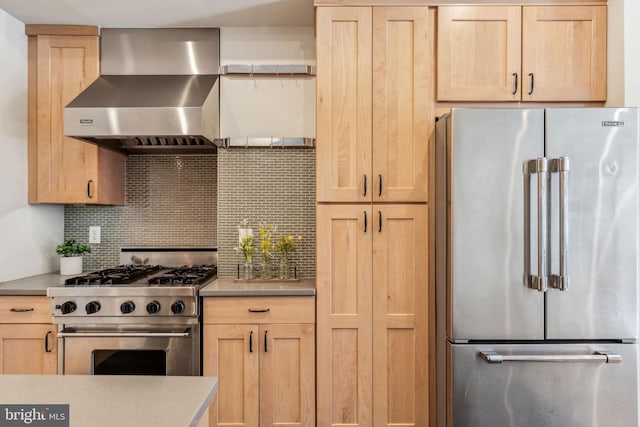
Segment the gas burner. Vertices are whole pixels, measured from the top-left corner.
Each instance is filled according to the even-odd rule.
[[[65,286],[89,286],[112,285],[117,285],[128,284],[143,278],[149,275],[160,271],[161,266],[157,265],[122,265],[117,267],[105,269],[89,273],[86,275],[78,276],[65,280]]]
[[[148,282],[151,285],[173,286],[188,285],[196,285],[201,284],[214,277],[217,273],[217,265],[196,265],[194,266],[184,266],[168,271],[163,274],[149,279]]]

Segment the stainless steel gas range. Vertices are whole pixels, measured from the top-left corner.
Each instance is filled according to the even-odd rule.
[[[122,249],[120,259],[121,265],[66,279],[64,286],[48,288],[46,293],[51,299],[53,320],[58,326],[59,356],[59,372],[64,374],[123,375],[200,375],[201,369],[200,350],[201,346],[199,289],[214,280],[217,274],[217,252],[213,249]]]

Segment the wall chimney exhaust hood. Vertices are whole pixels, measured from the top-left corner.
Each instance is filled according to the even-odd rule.
[[[203,153],[216,151],[215,141],[219,138],[219,56],[220,34],[218,28],[174,28],[128,29],[103,28],[101,32],[101,76],[64,108],[64,134],[70,136],[129,153]]]

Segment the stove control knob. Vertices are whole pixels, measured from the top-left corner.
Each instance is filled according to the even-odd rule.
[[[179,314],[183,312],[185,308],[185,305],[183,301],[177,301],[171,305],[171,310],[173,314]]]
[[[87,314],[93,314],[97,313],[100,309],[101,308],[101,304],[97,301],[90,301],[85,307]]]
[[[147,304],[146,309],[149,314],[155,314],[159,312],[161,307],[159,302],[154,300],[154,301],[151,302]]]
[[[71,301],[67,301],[62,304],[58,307],[58,306],[55,308],[60,308],[62,314],[68,314],[74,312],[77,308],[77,304]]]
[[[135,309],[135,305],[133,301],[125,301],[125,302],[121,304],[120,309],[123,314],[127,314],[133,312]]]

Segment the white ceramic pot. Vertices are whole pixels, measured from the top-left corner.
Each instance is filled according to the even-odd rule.
[[[60,274],[64,276],[69,275],[77,275],[82,273],[83,267],[83,256],[75,256],[71,257],[60,257]]]

